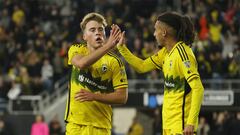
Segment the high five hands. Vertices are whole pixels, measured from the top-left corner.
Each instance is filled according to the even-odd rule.
[[[112,47],[110,48],[114,48],[117,44],[117,46],[122,45],[125,43],[125,31],[122,32],[118,25],[114,24],[111,26],[111,28],[110,35],[108,39],[106,44],[110,46]]]

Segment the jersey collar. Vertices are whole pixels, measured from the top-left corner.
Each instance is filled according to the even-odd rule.
[[[173,47],[169,53],[168,57],[169,56],[173,53],[173,52],[176,47],[180,44],[184,42],[182,41],[180,41],[176,43]]]

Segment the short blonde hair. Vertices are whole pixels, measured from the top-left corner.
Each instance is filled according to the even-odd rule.
[[[105,26],[106,28],[107,24],[106,20],[101,14],[93,12],[91,13],[87,13],[89,14],[85,15],[80,24],[80,26],[83,32],[85,30],[86,26],[86,25],[88,22],[93,20],[99,23],[103,24],[104,28]]]

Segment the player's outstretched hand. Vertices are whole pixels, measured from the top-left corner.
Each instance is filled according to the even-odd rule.
[[[117,45],[117,44],[120,39],[121,31],[118,25],[114,24],[111,26],[111,28],[110,35],[108,40],[107,41],[106,45],[110,46],[110,48],[112,48]]]
[[[186,125],[183,132],[184,135],[194,135],[194,126],[192,125]]]
[[[125,44],[125,31],[123,31],[120,35],[120,39],[118,43],[117,42],[117,46],[121,46]]]

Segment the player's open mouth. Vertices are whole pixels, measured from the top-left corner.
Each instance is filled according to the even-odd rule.
[[[96,40],[97,43],[103,43],[103,42],[102,38],[98,37]]]

